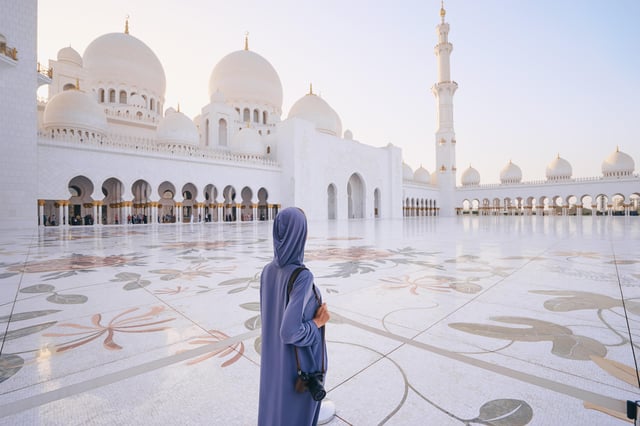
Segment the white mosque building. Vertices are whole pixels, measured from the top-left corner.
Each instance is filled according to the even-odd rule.
[[[422,166],[414,171],[404,162],[398,146],[374,147],[356,139],[350,130],[344,130],[339,114],[310,88],[284,115],[282,109],[283,87],[277,72],[267,59],[252,51],[246,38],[244,48],[222,58],[212,70],[208,86],[209,102],[193,120],[175,108],[165,108],[165,72],[153,49],[129,32],[127,22],[123,32],[105,34],[91,42],[82,55],[70,47],[63,47],[45,70],[36,61],[37,0],[13,1],[0,16],[0,126],[3,154],[0,161],[0,226],[91,225],[144,223],[225,222],[271,220],[279,209],[294,205],[303,208],[310,219],[321,220],[472,214],[517,214],[530,215],[609,214],[638,215],[640,182],[633,159],[613,145],[611,155],[603,161],[601,175],[574,179],[570,163],[558,155],[552,158],[546,169],[546,180],[523,183],[520,168],[510,161],[502,170],[499,184],[481,184],[480,173],[471,167],[461,173],[461,185],[457,186],[456,143],[453,114],[453,97],[459,84],[451,80],[449,27],[442,7],[436,49],[438,80],[431,89],[437,101],[437,126],[434,157],[422,161],[433,166],[430,172]],[[37,88],[46,83],[50,92],[47,100],[36,100]]]

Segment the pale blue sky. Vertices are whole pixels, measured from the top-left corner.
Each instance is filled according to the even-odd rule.
[[[390,142],[402,148],[405,161],[414,169],[423,164],[430,172],[434,170],[435,101],[430,89],[436,79],[435,28],[439,21],[440,1],[288,0],[231,2],[215,0],[111,0],[107,2],[80,0],[39,0],[38,60],[45,64],[60,48],[71,45],[82,55],[89,42],[106,33],[123,31],[125,17],[130,14],[130,33],[145,42],[163,63],[167,80],[166,107],[180,105],[182,111],[193,118],[208,101],[208,80],[214,65],[227,54],[243,47],[245,31],[249,31],[250,49],[268,59],[279,74],[284,89],[283,120],[294,102],[308,92],[309,83],[340,114],[344,129],[351,129],[356,140],[379,147]],[[640,166],[640,0],[446,0],[445,5],[453,46],[452,77],[460,85],[453,102],[457,147],[458,177],[471,164],[481,173],[481,183],[499,183],[499,172],[510,159],[521,167],[524,180],[544,179],[546,165],[559,154],[573,165],[573,177],[600,176],[602,160],[617,148],[633,157],[638,173]]]

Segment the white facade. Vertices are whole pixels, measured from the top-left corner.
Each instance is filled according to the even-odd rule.
[[[164,107],[166,82],[163,67],[149,46],[126,31],[100,36],[89,45],[83,55],[69,47],[60,50],[55,60],[50,60],[48,75],[36,73],[36,0],[10,3],[1,15],[3,48],[0,52],[0,99],[13,99],[0,105],[3,156],[0,160],[0,227],[14,226],[100,224],[269,220],[282,208],[295,205],[303,208],[310,219],[329,220],[462,214],[581,214],[587,210],[610,214],[614,212],[630,214],[638,210],[640,184],[633,159],[617,150],[603,162],[602,176],[573,180],[571,164],[558,156],[547,167],[546,181],[523,183],[519,167],[509,162],[501,174],[501,184],[482,185],[479,171],[470,168],[462,174],[462,186],[456,187],[456,143],[453,114],[453,97],[459,85],[451,79],[449,24],[445,22],[445,10],[441,9],[435,52],[439,79],[432,88],[438,107],[434,158],[423,163],[434,165],[431,173],[422,166],[414,172],[402,161],[402,151],[391,144],[378,149],[355,140],[351,131],[345,129],[338,113],[311,89],[295,103],[285,117],[282,110],[283,88],[277,72],[266,59],[250,50],[246,39],[244,48],[226,55],[212,70],[208,88],[209,102],[193,120],[174,108]],[[49,99],[36,102],[37,84],[49,84]]]

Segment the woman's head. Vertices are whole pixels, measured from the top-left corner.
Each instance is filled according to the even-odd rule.
[[[291,207],[285,209],[278,213],[274,221],[273,230],[274,258],[279,266],[284,266],[289,264],[302,265],[304,257],[304,251],[307,235],[307,223],[305,213],[300,209],[295,207]]]

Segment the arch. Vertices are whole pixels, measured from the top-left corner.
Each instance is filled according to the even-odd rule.
[[[105,91],[102,87],[98,92],[99,101],[100,103],[104,103],[105,101]]]
[[[150,98],[150,110],[155,111],[155,100],[154,98]]]
[[[229,185],[224,188],[223,192],[224,204],[224,221],[236,221],[236,207],[235,203],[236,191],[234,187]]]
[[[266,125],[268,120],[268,113],[267,111],[263,111],[262,116],[262,123]]]
[[[337,190],[335,185],[332,183],[327,186],[327,199],[328,219],[333,220],[337,219]]]
[[[365,218],[365,186],[362,177],[357,173],[353,173],[349,179],[347,185],[348,211],[348,219]]]
[[[205,136],[205,147],[208,147],[210,142],[209,143],[210,135],[210,123],[208,117],[205,122],[205,132],[204,130]]]
[[[183,186],[181,191],[182,195],[182,214],[183,222],[194,222],[196,219],[195,215],[199,213],[196,212],[198,192],[196,186],[192,183],[188,183]]]
[[[102,190],[104,197],[103,199],[102,212],[103,223],[110,224],[121,224],[122,222],[121,208],[123,200],[124,189],[124,185],[119,179],[112,177],[105,180],[102,185]]]
[[[251,115],[249,108],[244,108],[243,113],[243,121],[245,122],[249,122],[251,118],[250,113]]]
[[[629,197],[629,201],[630,215],[635,216],[636,216],[640,215],[640,193],[632,193]]]
[[[111,103],[115,103],[116,101],[116,91],[114,89],[110,89],[109,92],[109,102]]]
[[[253,204],[252,202],[253,192],[250,187],[246,186],[241,190],[241,199],[242,197],[241,206],[241,221],[253,221]]]
[[[263,187],[258,190],[258,216],[259,220],[263,221],[269,219],[268,212],[268,191]]]
[[[151,212],[150,197],[152,193],[152,189],[149,183],[143,179],[139,179],[133,183],[131,189],[133,196],[133,207],[131,211],[132,223],[148,223],[148,217]]]
[[[63,91],[72,90],[76,89],[76,85],[71,83],[68,83],[63,86]]]
[[[176,221],[175,200],[174,198],[176,193],[175,187],[172,183],[165,181],[158,186],[158,192],[160,199],[158,207],[158,215],[162,223],[173,223]]]
[[[218,221],[217,203],[216,198],[217,200],[218,193],[217,188],[212,184],[207,184],[204,189],[203,194],[205,202],[204,207],[203,217],[205,222]]]
[[[218,137],[219,145],[222,146],[227,146],[228,144],[227,137],[228,133],[227,128],[227,123],[225,119],[220,119],[218,125],[219,123],[218,132]]]
[[[253,114],[253,120],[255,123],[259,123],[260,121],[260,113],[258,109],[254,109]]]
[[[93,200],[92,195],[94,190],[94,186],[90,179],[85,176],[80,175],[73,178],[69,181],[68,187],[70,195],[69,202],[69,223],[74,225],[91,224],[93,223]]]
[[[609,197],[608,197],[604,194],[598,194],[595,199],[595,214],[598,215],[606,215],[608,210]]]
[[[127,94],[125,90],[121,90],[119,93],[119,103],[122,104],[126,104],[127,102]]]

